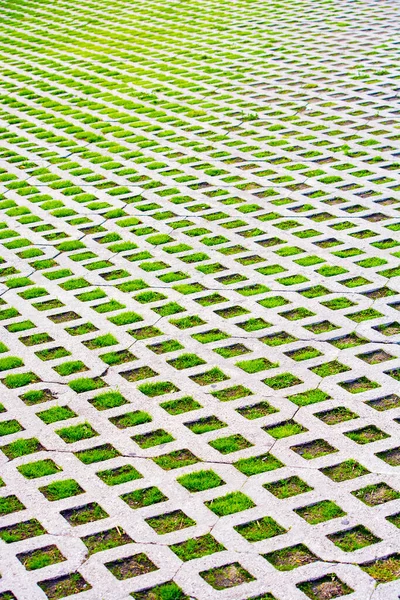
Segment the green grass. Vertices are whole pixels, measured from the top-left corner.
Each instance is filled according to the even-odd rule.
[[[193,433],[198,434],[202,434],[219,429],[226,427],[227,425],[215,416],[213,415],[209,417],[204,417],[192,422],[185,423],[186,427],[188,427]]]
[[[237,491],[238,492],[233,492],[221,497],[205,502],[206,506],[219,517],[229,515],[238,512],[246,510],[255,506],[254,502],[247,496],[241,492]]]
[[[234,529],[248,541],[251,542],[256,542],[286,533],[286,529],[280,526],[275,520],[267,516],[259,519],[242,524],[234,526]]]
[[[205,556],[226,550],[225,547],[221,544],[210,534],[207,534],[197,538],[192,538],[183,542],[171,545],[170,548],[182,561],[188,561]]]
[[[57,406],[41,412],[35,414],[46,424],[49,424],[63,420],[76,417],[77,415],[73,410],[66,406]]]
[[[193,526],[197,523],[180,510],[175,510],[175,511],[154,517],[146,518],[145,520],[149,526],[155,530],[157,534],[162,535]]]
[[[266,490],[275,496],[279,499],[283,499],[311,491],[314,489],[297,476],[291,476],[291,477],[262,485]]]
[[[123,494],[121,497],[122,500],[127,503],[130,508],[135,509],[141,508],[169,500],[157,487],[153,486],[151,487],[137,490]]]
[[[168,401],[160,404],[160,407],[164,409],[167,412],[172,415],[177,415],[181,414],[202,408],[200,404],[190,396],[186,396],[177,400]]]
[[[98,395],[89,401],[96,409],[100,411],[122,406],[128,402],[119,391],[110,391]]]
[[[17,467],[18,471],[25,477],[28,479],[34,479],[50,475],[63,470],[51,459],[46,459],[38,461],[24,464]]]
[[[27,552],[18,554],[17,557],[23,565],[28,571],[40,569],[48,566],[62,562],[66,559],[60,551],[55,545],[51,545]]]
[[[217,487],[222,485],[225,483],[214,471],[210,470],[202,470],[200,471],[194,472],[178,477],[177,481],[190,492],[198,492]]]
[[[336,504],[332,501],[327,500],[293,510],[302,518],[312,525],[316,524],[344,516],[346,513]]]
[[[74,496],[84,493],[83,489],[75,480],[71,479],[61,480],[53,482],[46,486],[39,488],[39,489],[49,501],[55,501]]]
[[[175,438],[169,433],[162,429],[158,429],[148,433],[136,435],[130,438],[143,449],[151,448],[152,447],[174,441]]]
[[[352,552],[372,544],[378,543],[381,539],[375,535],[362,525],[358,525],[358,526],[332,534],[327,535],[328,539],[345,552]]]
[[[135,481],[136,479],[140,479],[144,476],[131,465],[122,465],[121,467],[117,467],[114,469],[108,469],[104,471],[99,471],[96,475],[107,485],[121,485],[121,483],[126,483],[129,481]]]
[[[79,460],[85,464],[90,464],[107,460],[120,456],[120,453],[110,444],[103,444],[103,445],[76,452],[75,455]]]
[[[86,422],[78,425],[60,429],[55,432],[67,443],[74,443],[81,440],[85,439],[89,439],[98,435],[98,433],[94,430],[90,424]]]

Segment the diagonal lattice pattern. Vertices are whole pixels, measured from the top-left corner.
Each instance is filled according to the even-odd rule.
[[[112,0],[0,0],[0,471],[0,600],[54,600],[75,595],[88,600],[327,600],[344,596],[356,600],[396,600],[400,583],[400,483],[398,478],[400,405],[400,261],[400,153],[398,49],[399,11],[395,0],[196,1]]]

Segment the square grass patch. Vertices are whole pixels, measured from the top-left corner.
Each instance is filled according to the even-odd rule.
[[[381,482],[376,484],[372,484],[360,489],[351,492],[354,496],[369,506],[377,506],[400,498],[400,493],[392,488],[384,482]]]
[[[253,457],[241,459],[234,463],[235,467],[246,476],[250,476],[255,475],[277,469],[282,467],[285,465],[283,463],[270,453],[265,453],[265,454]]]
[[[158,429],[144,434],[134,435],[131,439],[143,449],[151,448],[158,445],[165,444],[174,440],[173,436],[164,430],[162,429]]]
[[[174,416],[202,408],[202,406],[195,400],[192,397],[186,396],[185,397],[175,400],[162,403],[160,405],[165,411]]]
[[[180,468],[186,466],[197,463],[200,459],[197,458],[190,450],[186,449],[181,449],[162,455],[155,457],[152,460],[159,466],[165,470],[171,470],[176,468]]]
[[[196,522],[185,514],[182,510],[176,510],[176,511],[145,519],[146,523],[160,535],[166,534],[186,528],[194,526]]]
[[[55,431],[62,438],[64,442],[69,443],[74,443],[85,439],[89,439],[93,437],[98,436],[98,434],[92,427],[89,423],[85,423],[65,428]]]
[[[233,435],[221,438],[218,438],[209,442],[209,445],[224,455],[239,451],[254,446],[240,434],[233,434]]]
[[[394,553],[394,554],[365,563],[360,564],[361,569],[367,573],[378,583],[385,583],[396,580],[400,578],[400,553]]]
[[[326,441],[322,439],[318,439],[307,443],[291,447],[291,449],[305,459],[310,460],[314,459],[339,451],[332,446]]]
[[[252,395],[253,393],[251,390],[239,384],[239,385],[234,386],[217,391],[212,393],[212,395],[222,402],[235,400]]]
[[[298,544],[293,546],[274,551],[263,555],[265,559],[273,565],[278,571],[289,571],[302,566],[318,561],[318,557],[313,553],[303,544]]]
[[[136,592],[132,592],[131,595],[135,600],[190,600],[188,596],[185,595],[180,587],[176,583],[172,581],[168,581],[159,585]]]
[[[30,519],[30,520],[22,522],[17,523],[13,525],[7,526],[0,528],[0,539],[7,543],[12,543],[24,540],[46,534],[47,532],[37,519]]]
[[[201,386],[211,385],[212,384],[221,382],[230,378],[222,372],[219,368],[215,367],[208,371],[201,373],[197,375],[190,376],[190,378],[196,383]]]
[[[49,600],[58,600],[67,596],[75,595],[91,589],[91,585],[77,572],[38,582],[38,585],[43,591]]]
[[[241,492],[237,491],[238,492],[233,492],[221,497],[205,502],[205,505],[213,512],[220,517],[243,511],[254,507],[255,505],[253,501],[247,496]]]
[[[338,384],[343,388],[350,393],[355,394],[366,392],[373,389],[380,387],[380,385],[376,382],[370,380],[365,376],[356,379],[343,382]]]
[[[264,379],[263,381],[266,385],[275,390],[279,390],[294,386],[304,382],[297,377],[288,372],[268,378]]]
[[[291,436],[300,434],[300,433],[308,431],[308,429],[302,426],[302,425],[291,419],[280,423],[268,426],[261,428],[275,439],[280,439]]]
[[[316,413],[313,414],[327,425],[333,425],[353,419],[358,418],[358,415],[349,409],[345,407],[335,407],[337,408]]]
[[[95,502],[93,502],[88,504],[74,508],[68,509],[61,511],[61,514],[67,521],[73,527],[96,521],[108,517],[108,513],[98,504]]]
[[[119,526],[111,529],[103,531],[83,537],[81,540],[86,546],[90,555],[99,552],[107,550],[124,545],[129,544],[134,542],[129,535],[124,532]]]
[[[137,509],[141,508],[169,500],[157,487],[153,486],[150,487],[132,491],[125,494],[121,495],[121,499],[128,504],[131,509]]]
[[[249,420],[254,420],[278,412],[278,410],[266,401],[263,401],[258,403],[244,406],[237,409],[236,410],[241,416]]]
[[[210,470],[202,470],[195,472],[191,473],[181,476],[176,480],[191,493],[198,492],[217,487],[226,484],[214,471]]]
[[[331,466],[320,469],[323,474],[328,477],[333,481],[338,483],[344,481],[359,477],[366,475],[370,473],[365,467],[353,459],[349,459],[341,463]]]
[[[352,440],[357,443],[363,445],[391,437],[374,425],[369,425],[359,429],[346,432],[343,434]]]
[[[213,554],[217,552],[225,551],[225,547],[221,544],[210,534],[206,534],[197,538],[193,538],[177,544],[171,545],[170,548],[181,560],[185,562]]]
[[[199,574],[210,586],[217,590],[221,590],[237,586],[244,583],[248,583],[256,579],[237,562],[200,572]]]
[[[71,479],[61,480],[53,482],[46,486],[39,488],[39,491],[45,496],[47,500],[52,501],[57,501],[66,498],[78,495],[84,493],[83,489],[75,480]]]
[[[118,580],[124,580],[130,578],[139,576],[158,570],[158,568],[144,553],[140,553],[126,558],[122,558],[106,563],[105,566]]]
[[[336,504],[332,501],[328,500],[324,500],[310,505],[295,509],[294,510],[298,515],[312,525],[316,524],[344,516],[346,513]]]
[[[263,487],[269,492],[279,499],[283,500],[284,499],[301,494],[306,493],[314,489],[297,476],[292,476],[288,478],[283,479],[269,483],[263,484]]]
[[[140,391],[147,396],[152,398],[163,395],[169,393],[174,393],[179,391],[179,388],[171,382],[156,382],[154,383],[145,383],[138,386],[139,391]]]
[[[239,525],[234,526],[234,529],[248,541],[251,542],[256,542],[283,534],[288,531],[281,526],[271,517],[265,516],[265,517]]]
[[[23,510],[26,508],[15,495],[11,495],[4,497],[0,497],[0,516],[2,516]]]
[[[211,431],[220,429],[226,427],[227,425],[215,416],[213,415],[208,417],[204,417],[192,422],[185,423],[186,427],[196,434],[203,434]]]
[[[98,472],[96,474],[105,484],[109,486],[120,485],[120,484],[139,479],[143,477],[132,465],[127,464],[119,467]]]
[[[341,580],[333,572],[323,577],[299,583],[296,587],[312,600],[329,600],[351,594],[354,590]]]
[[[260,358],[244,361],[240,361],[236,363],[236,367],[237,366],[247,373],[251,374],[259,372],[265,370],[278,367],[280,363],[274,363],[265,358]]]
[[[121,455],[111,444],[103,444],[103,445],[76,452],[74,453],[77,458],[84,464],[91,464],[103,461],[112,459]]]
[[[352,552],[370,545],[380,542],[382,540],[376,536],[365,527],[362,525],[358,525],[358,526],[331,534],[326,537],[344,552]]]
[[[28,571],[35,570],[65,561],[66,559],[60,551],[55,545],[50,545],[48,546],[17,554],[18,559]]]
[[[322,356],[322,352],[316,349],[311,346],[305,346],[305,347],[290,351],[284,353],[290,358],[298,362],[306,360],[310,360],[317,357]]]
[[[29,463],[21,465],[17,467],[18,471],[27,479],[33,479],[54,474],[54,473],[62,471],[61,467],[60,467],[51,459],[45,459],[38,461]]]

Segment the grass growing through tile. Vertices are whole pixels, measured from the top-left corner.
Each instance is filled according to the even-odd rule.
[[[39,587],[43,590],[49,600],[58,600],[63,597],[80,593],[91,589],[90,584],[77,572],[50,579],[48,579],[38,582]]]
[[[88,549],[89,554],[93,554],[99,552],[107,550],[120,546],[132,543],[133,541],[128,534],[127,534],[119,527],[114,527],[114,528],[86,536],[81,539]]]
[[[106,485],[111,486],[118,485],[144,477],[131,465],[127,464],[122,466],[97,472],[96,474]]]
[[[358,525],[358,526],[331,534],[327,535],[328,539],[345,552],[352,552],[362,548],[379,542],[381,539],[375,535],[362,525]]]
[[[220,517],[232,514],[246,510],[255,506],[254,502],[247,496],[241,492],[237,491],[238,492],[233,492],[221,497],[205,502],[205,505],[213,512]]]
[[[183,561],[188,561],[205,556],[226,550],[225,547],[221,544],[210,534],[206,534],[197,538],[192,538],[180,543],[175,544],[170,546],[170,549]]]
[[[50,565],[62,562],[66,559],[60,551],[55,545],[52,545],[18,554],[17,557],[27,571],[40,569]]]
[[[332,501],[328,500],[324,500],[310,505],[295,509],[294,510],[298,515],[312,525],[344,516],[346,513],[336,504]]]
[[[251,542],[256,542],[273,537],[284,534],[287,530],[280,526],[273,518],[266,516],[265,517],[239,525],[234,526],[234,529],[248,541]]]
[[[156,571],[158,568],[143,552],[126,558],[122,558],[106,563],[105,566],[118,580],[124,580],[133,577],[135,577]]]
[[[101,506],[95,502],[93,502],[88,504],[74,508],[68,509],[61,511],[61,515],[66,519],[71,526],[77,526],[82,525],[105,518],[109,516],[105,510]]]
[[[212,470],[203,470],[194,472],[178,477],[177,481],[190,492],[198,492],[217,487],[224,485],[225,482]]]
[[[348,480],[366,475],[370,473],[365,467],[353,459],[349,459],[341,463],[331,466],[320,469],[322,473],[331,479],[332,481],[337,482],[347,481]]]
[[[274,551],[263,555],[266,560],[271,563],[274,567],[280,571],[289,571],[302,566],[318,561],[318,557],[313,553],[303,544],[298,544],[293,546]]]
[[[256,580],[256,579],[237,562],[200,572],[199,575],[212,587],[217,590],[222,590]]]
[[[354,496],[369,506],[375,506],[398,499],[400,498],[400,492],[398,492],[392,488],[384,482],[381,482],[376,484],[372,484],[360,489],[351,492]]]
[[[155,530],[157,534],[162,535],[193,526],[196,524],[194,520],[189,517],[181,510],[177,510],[167,513],[158,516],[146,518],[145,520],[148,525]]]
[[[129,508],[136,509],[141,508],[169,500],[157,487],[153,486],[146,488],[132,491],[125,494],[121,495],[121,499],[128,504]]]
[[[312,600],[330,600],[334,598],[341,597],[352,593],[354,590],[341,580],[340,580],[336,574],[331,573],[323,577],[299,583],[297,586],[302,592]]]
[[[314,489],[306,483],[297,476],[292,476],[288,478],[283,479],[269,483],[263,484],[264,488],[279,499],[285,499],[290,497],[308,492]]]

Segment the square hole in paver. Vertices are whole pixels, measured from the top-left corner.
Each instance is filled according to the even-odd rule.
[[[328,535],[328,539],[345,552],[351,552],[376,543],[382,540],[376,536],[365,527],[363,525],[359,525],[352,528]]]
[[[293,546],[274,551],[263,555],[266,560],[271,563],[274,567],[280,571],[289,571],[304,565],[310,564],[319,560],[317,556],[313,553],[303,544],[298,544]]]
[[[146,518],[145,520],[147,524],[155,530],[157,534],[161,535],[166,534],[193,526],[197,523],[180,510],[176,510],[169,513],[166,513],[158,516]]]
[[[271,517],[265,516],[265,517],[239,525],[234,526],[234,529],[248,541],[251,542],[256,542],[283,534],[288,531],[281,526]]]
[[[157,570],[158,568],[143,552],[129,557],[118,559],[104,564],[105,566],[118,580],[124,580],[133,577],[135,577],[149,573]]]
[[[188,561],[219,552],[224,551],[225,547],[220,543],[210,534],[206,534],[197,538],[192,538],[180,543],[170,546],[170,549],[183,561]]]
[[[307,596],[312,600],[330,600],[344,596],[352,593],[354,590],[341,580],[339,578],[336,574],[332,573],[317,579],[307,581],[297,584],[297,587]]]
[[[392,488],[384,482],[381,482],[376,484],[372,484],[360,489],[351,492],[354,496],[369,506],[376,506],[390,501],[395,500],[400,498],[400,493]]]
[[[294,510],[298,515],[312,525],[344,516],[346,513],[337,504],[330,500],[325,500],[310,505],[295,509]]]
[[[256,579],[237,562],[207,570],[199,573],[202,578],[212,587],[217,590],[221,590],[237,586],[254,580]]]
[[[264,488],[279,499],[283,499],[311,491],[314,489],[297,476],[292,476],[286,479],[283,479],[269,483],[263,485]]]

